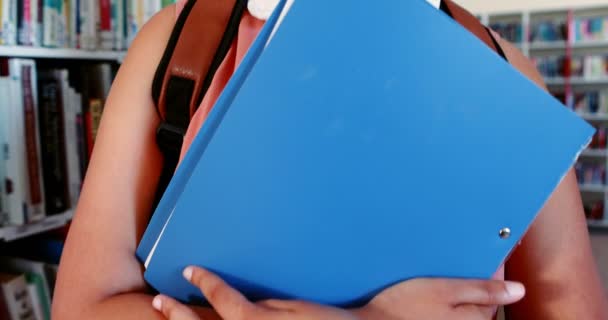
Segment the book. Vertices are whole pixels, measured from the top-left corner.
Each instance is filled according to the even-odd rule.
[[[9,317],[6,319],[15,320],[36,320],[33,308],[32,302],[24,275],[0,273],[0,297],[4,300],[4,304],[7,308]]]
[[[27,213],[28,211],[26,199],[27,195],[26,191],[29,187],[27,184],[27,167],[24,130],[24,119],[23,94],[21,74],[20,60],[12,59],[0,60],[8,66],[9,80],[9,95],[7,98],[8,109],[7,138],[8,143],[4,149],[7,168],[6,185],[6,189],[7,195],[11,209],[9,217],[9,223],[15,225],[20,225],[28,222]]]
[[[7,139],[8,133],[7,134],[8,122],[8,114],[7,112],[9,107],[8,103],[8,99],[0,99],[0,226],[4,225],[8,223],[8,216],[11,209],[7,198],[6,181],[6,160],[7,162],[4,151],[8,143]],[[0,97],[7,97],[10,95],[9,88],[9,82],[8,75],[0,72]]]
[[[47,279],[46,267],[45,263],[18,258],[10,257],[2,257],[0,260],[0,268],[3,272],[19,274],[24,274],[27,283],[33,286],[34,292],[31,296],[35,297],[36,303],[32,303],[34,307],[39,307],[40,319],[43,320],[50,320],[51,297],[49,283]]]
[[[46,195],[46,202],[47,214],[51,215],[63,213],[71,207],[71,201],[68,190],[68,179],[64,125],[63,107],[59,80],[55,75],[54,71],[47,70],[39,73],[38,83],[40,102],[39,109],[41,138],[44,142],[41,147],[41,151],[43,162],[43,170]]]
[[[503,59],[463,27],[424,1],[381,1],[371,6],[361,2],[342,3],[313,0],[294,2],[270,42],[266,42],[286,1],[281,1],[223,91],[179,167],[153,215],[136,253],[146,268],[144,278],[155,290],[191,304],[205,301],[200,291],[180,276],[184,266],[198,265],[215,272],[250,299],[298,299],[340,306],[360,306],[386,287],[410,278],[435,277],[489,279],[504,262],[593,135],[594,129]],[[450,52],[450,59],[436,59]],[[362,19],[374,23],[361,25]]]
[[[25,138],[27,172],[28,184],[29,188],[27,193],[28,197],[26,200],[28,204],[28,209],[27,216],[28,222],[33,222],[43,219],[46,213],[44,202],[44,196],[42,166],[39,152],[40,148],[38,120],[37,93],[36,82],[36,66],[34,60],[22,60],[17,62],[20,67],[22,85],[23,103]]]

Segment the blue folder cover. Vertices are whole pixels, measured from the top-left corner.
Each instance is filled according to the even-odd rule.
[[[204,302],[200,292],[180,277],[184,267],[197,264],[216,272],[252,299],[295,298],[336,305],[356,305],[366,301],[382,289],[403,280],[418,277],[490,278],[519,241],[536,215],[593,135],[593,128],[539,88],[455,22],[422,0],[388,0],[376,2],[296,1],[268,47],[262,50],[270,30],[268,25],[221,96],[177,172],[137,252],[146,265],[145,279],[158,291],[188,302]],[[511,237],[501,239],[499,232],[509,227]]]

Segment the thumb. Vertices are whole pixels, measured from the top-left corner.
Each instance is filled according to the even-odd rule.
[[[452,303],[456,306],[470,304],[492,306],[496,306],[512,304],[522,299],[525,294],[525,287],[521,283],[509,281],[487,280],[489,281],[479,280],[451,280],[446,284],[452,287],[453,296]]]

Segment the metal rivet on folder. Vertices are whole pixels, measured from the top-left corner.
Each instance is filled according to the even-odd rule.
[[[511,234],[511,232],[510,228],[504,228],[500,230],[499,233],[500,238],[505,239],[509,238]]]

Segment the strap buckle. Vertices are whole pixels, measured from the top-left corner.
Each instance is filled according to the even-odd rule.
[[[163,121],[158,128],[156,133],[156,137],[157,143],[163,153],[167,152],[180,152],[182,147],[183,141],[186,131],[185,129],[175,126]]]

